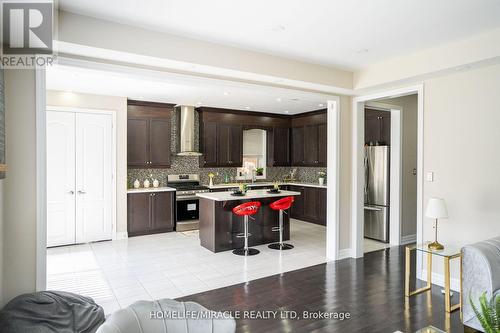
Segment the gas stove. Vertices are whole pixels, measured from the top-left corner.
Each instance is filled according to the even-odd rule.
[[[199,175],[195,174],[183,174],[181,175],[168,175],[168,186],[176,189],[176,196],[177,200],[188,200],[197,199],[196,194],[209,192],[208,187],[200,185],[199,180]]]
[[[182,174],[180,175],[168,175],[167,182],[168,180],[168,186],[176,189],[176,231],[179,232],[191,230],[195,230],[199,228],[199,199],[195,194],[200,193],[209,192],[209,189],[205,186],[200,185],[199,179],[199,175],[195,174]]]

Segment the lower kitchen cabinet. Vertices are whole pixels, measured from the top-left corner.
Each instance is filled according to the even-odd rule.
[[[291,209],[291,216],[292,218],[320,225],[326,225],[326,189],[324,188],[311,187],[303,186],[289,185],[287,190],[301,192],[301,196],[295,196],[295,200]]]
[[[127,224],[128,236],[135,236],[173,231],[175,222],[174,213],[174,192],[156,192],[150,193],[129,193],[127,197],[128,225]]]

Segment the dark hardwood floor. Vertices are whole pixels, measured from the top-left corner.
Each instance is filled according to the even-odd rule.
[[[304,311],[349,312],[351,317],[343,320],[327,319],[308,320],[256,319],[237,319],[237,332],[357,332],[382,333],[398,331],[407,332],[414,332],[430,324],[448,332],[463,332],[465,327],[461,324],[459,310],[449,316],[445,315],[443,297],[440,292],[441,288],[436,286],[429,292],[414,296],[406,303],[404,295],[404,247],[368,253],[361,259],[347,259],[332,263],[324,264],[227,287],[181,298],[180,300],[197,302],[212,310],[225,311],[261,310],[270,311],[293,310],[300,314]],[[456,302],[460,296],[456,293],[451,301]]]

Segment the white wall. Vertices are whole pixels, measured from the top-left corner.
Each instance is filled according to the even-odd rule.
[[[340,168],[339,172],[340,182],[340,196],[339,200],[340,210],[339,240],[341,249],[350,249],[351,229],[350,223],[351,219],[351,176],[352,154],[352,97],[340,96]]]
[[[7,177],[4,183],[3,267],[2,266],[3,282],[2,288],[5,302],[22,293],[35,291],[36,287],[36,182],[36,120],[35,97],[35,70],[19,69],[21,70],[5,70],[6,129],[6,159],[8,167]]]
[[[57,106],[82,108],[111,110],[116,112],[116,122],[117,145],[116,149],[117,155],[116,161],[117,167],[116,180],[117,232],[122,234],[127,232],[127,97],[121,97],[96,95],[57,91],[47,91],[47,97],[46,102],[48,106]]]
[[[413,169],[417,169],[417,146],[418,112],[417,108],[418,96],[415,94],[396,98],[379,100],[380,102],[392,105],[400,106],[403,110],[402,115],[402,182],[402,211],[401,236],[416,236],[417,214],[417,176],[413,174]]]
[[[425,82],[424,103],[424,172],[434,172],[435,182],[424,182],[424,210],[429,197],[440,197],[446,200],[450,218],[439,223],[439,237],[442,244],[460,246],[500,235],[500,174],[499,170],[500,160],[500,151],[498,147],[500,142],[500,64],[431,80]],[[433,239],[432,220],[424,218],[424,241]],[[437,263],[437,271],[442,271],[440,263]]]

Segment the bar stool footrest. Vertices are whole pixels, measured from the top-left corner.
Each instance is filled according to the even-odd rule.
[[[239,249],[236,249],[232,251],[233,254],[243,256],[251,256],[259,254],[260,252],[259,250],[251,248],[246,249],[242,248]]]
[[[276,250],[289,250],[294,248],[294,246],[290,244],[285,243],[279,244],[281,243],[273,243],[269,245],[268,244],[268,248]]]

